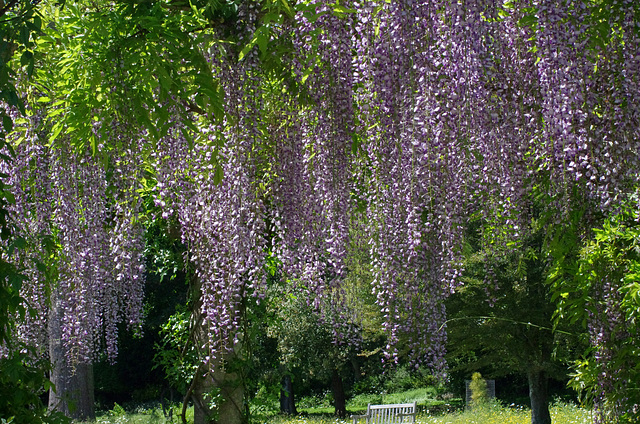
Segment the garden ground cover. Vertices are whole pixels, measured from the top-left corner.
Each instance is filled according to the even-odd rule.
[[[526,408],[515,406],[505,406],[495,403],[468,410],[461,410],[435,415],[423,413],[418,416],[416,424],[530,424],[530,411]],[[178,405],[174,409],[174,413],[171,419],[165,417],[160,408],[138,409],[130,413],[117,405],[114,409],[98,416],[96,424],[140,424],[181,423],[178,414]],[[298,416],[292,417],[278,415],[263,419],[253,419],[251,424],[352,424],[351,419],[338,419],[329,414],[313,413],[315,414],[304,413]],[[590,411],[572,404],[558,402],[551,407],[552,423],[557,424],[589,424],[593,422]],[[187,418],[192,423],[192,414],[188,413]]]

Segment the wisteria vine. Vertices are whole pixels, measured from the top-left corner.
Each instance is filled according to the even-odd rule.
[[[35,316],[29,315],[21,326],[20,337],[47,353],[49,343],[64,345],[65,356],[56,360],[91,362],[104,350],[111,361],[117,357],[118,322],[125,320],[131,329],[138,329],[141,323],[144,269],[142,228],[140,224],[136,190],[140,183],[139,170],[131,155],[115,159],[109,177],[106,169],[88,152],[78,151],[64,138],[53,145],[49,144],[49,132],[40,112],[36,111],[30,117],[21,141],[14,148],[16,155],[4,171],[10,176],[16,203],[9,209],[20,232],[28,242],[28,249],[20,254],[21,266],[28,278],[22,288],[30,307],[38,311]],[[119,193],[118,197],[110,196],[110,191]]]
[[[506,245],[524,236],[542,197],[548,212],[560,226],[577,206],[608,215],[638,186],[640,141],[640,6],[633,0],[613,1],[610,13],[589,0],[425,0],[332,2],[317,0],[299,3],[285,18],[266,21],[260,2],[241,2],[235,14],[202,48],[214,80],[224,95],[225,113],[219,116],[175,109],[167,132],[154,146],[147,130],[116,120],[95,133],[101,148],[120,146],[109,171],[61,138],[53,147],[44,142],[46,126],[33,117],[13,168],[16,209],[28,234],[48,234],[60,243],[57,295],[64,314],[62,336],[84,359],[105,334],[108,353],[115,356],[116,321],[125,314],[132,323],[139,322],[142,267],[137,189],[143,174],[140,164],[154,168],[156,184],[153,195],[165,218],[176,218],[197,279],[210,359],[233,347],[240,337],[245,299],[264,296],[266,255],[276,258],[286,279],[309,295],[309,303],[320,307],[329,298],[333,308],[347,308],[342,295],[351,244],[368,246],[374,292],[388,339],[386,360],[399,360],[398,345],[405,344],[414,364],[426,363],[443,373],[446,313],[442,302],[460,283],[464,226],[472,213],[487,223],[486,247]],[[42,277],[36,268],[29,271],[32,283],[27,289],[37,305],[43,302]],[[343,334],[341,319],[335,320],[335,335]],[[591,327],[605,328],[594,315]],[[233,40],[219,44],[230,32]]]

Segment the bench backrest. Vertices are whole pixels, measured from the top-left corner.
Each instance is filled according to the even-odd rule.
[[[378,405],[368,405],[367,412],[367,424],[390,424],[411,423],[415,423],[416,407],[416,403]]]

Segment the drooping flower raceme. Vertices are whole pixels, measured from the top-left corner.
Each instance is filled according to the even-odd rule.
[[[78,151],[63,137],[50,146],[47,128],[36,111],[30,119],[24,138],[15,148],[16,156],[8,170],[16,201],[11,210],[20,234],[28,240],[28,249],[21,253],[29,257],[21,263],[28,278],[23,285],[23,294],[38,314],[29,317],[21,330],[21,337],[45,350],[49,340],[54,337],[64,346],[69,361],[91,361],[103,348],[112,361],[117,357],[118,322],[125,319],[130,328],[139,328],[141,321],[144,270],[142,232],[138,219],[137,187],[140,182],[139,169],[131,152],[120,158],[114,155],[113,168],[107,169],[88,151]]]

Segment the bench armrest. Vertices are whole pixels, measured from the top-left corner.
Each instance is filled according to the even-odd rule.
[[[365,418],[365,419],[369,417],[369,416],[365,414],[366,415],[351,415],[350,417],[352,418],[353,422],[353,424],[357,424],[358,419],[360,419]]]
[[[415,422],[416,414],[415,412],[411,413],[399,413],[395,416],[400,417],[411,417],[414,419],[410,421],[413,422]]]

